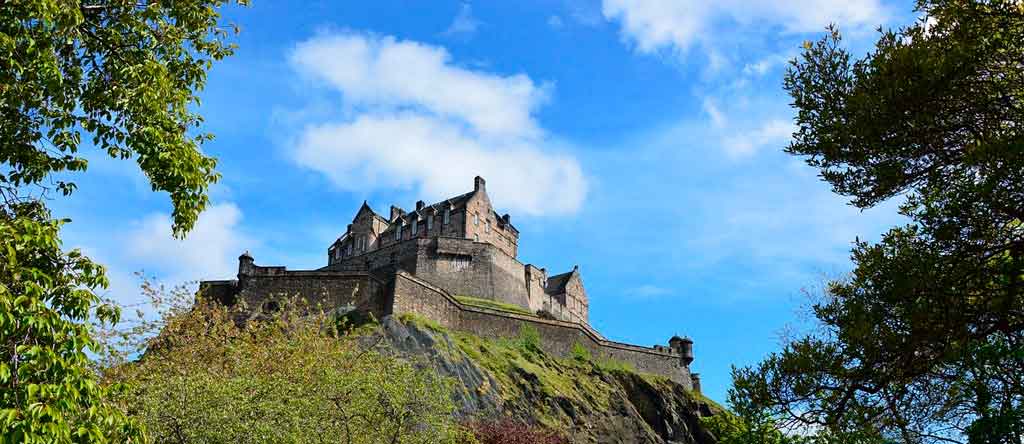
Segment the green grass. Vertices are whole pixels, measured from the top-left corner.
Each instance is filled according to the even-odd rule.
[[[497,310],[532,316],[536,316],[532,312],[519,306],[511,304],[485,299],[470,296],[458,295],[454,298],[462,304],[477,307]]]

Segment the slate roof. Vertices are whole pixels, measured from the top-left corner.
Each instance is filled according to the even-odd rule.
[[[573,272],[573,271],[572,271],[549,277],[546,284],[545,292],[549,294],[560,294],[565,292],[566,285]]]

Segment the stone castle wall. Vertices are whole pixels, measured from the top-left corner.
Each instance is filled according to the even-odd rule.
[[[546,352],[561,356],[569,356],[575,344],[583,345],[596,359],[609,358],[628,363],[640,371],[665,376],[689,389],[694,389],[693,378],[687,366],[682,364],[681,356],[667,348],[649,348],[610,341],[583,324],[551,320],[460,304],[450,293],[423,280],[404,272],[395,274],[392,311],[393,315],[414,314],[433,320],[450,329],[467,332],[486,338],[513,338],[518,336],[524,325],[532,326],[540,333],[541,345]]]
[[[387,288],[387,283],[364,272],[312,271],[290,271],[283,267],[262,267],[243,263],[239,271],[238,279],[230,281],[209,281],[201,283],[200,293],[228,305],[243,304],[247,312],[254,316],[277,309],[288,301],[298,300],[312,307],[321,306],[325,311],[346,312],[356,310],[372,313],[379,318],[391,312]]]
[[[526,290],[526,266],[493,245],[461,238],[436,237],[411,239],[372,251],[323,268],[322,271],[360,271],[383,276],[400,269],[407,271],[435,285],[442,286],[453,294],[488,299],[530,308],[541,307],[540,299],[549,298],[539,287],[531,293]]]

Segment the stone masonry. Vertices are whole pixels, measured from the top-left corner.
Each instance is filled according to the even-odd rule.
[[[693,358],[691,339],[673,337],[668,346],[643,347],[609,341],[589,326],[589,302],[578,266],[561,274],[549,275],[546,269],[517,260],[519,235],[508,214],[500,215],[493,209],[483,178],[477,176],[470,192],[429,205],[420,200],[410,212],[393,205],[387,218],[375,213],[365,201],[346,230],[328,249],[328,265],[317,270],[291,271],[283,267],[259,267],[247,252],[240,257],[237,280],[202,282],[201,293],[229,305],[242,303],[253,313],[276,310],[283,299],[297,297],[338,313],[360,310],[380,317],[411,312],[435,320],[447,327],[490,337],[516,336],[524,325],[531,325],[541,333],[542,346],[553,354],[566,355],[577,344],[589,349],[594,356],[623,360],[640,370],[667,376],[689,388],[699,390],[699,377],[688,370]],[[491,300],[520,307],[534,315],[466,304],[462,296]]]

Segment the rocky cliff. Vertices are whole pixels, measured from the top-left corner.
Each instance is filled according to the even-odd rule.
[[[450,332],[427,320],[409,317],[398,319],[386,316],[378,327],[362,339],[386,352],[398,354],[412,361],[435,368],[440,374],[451,378],[459,415],[466,419],[509,417],[559,430],[568,435],[574,443],[664,443],[713,444],[716,439],[701,426],[700,417],[715,414],[718,408],[705,399],[662,377],[637,373],[626,364],[592,359],[582,348],[571,357],[559,358],[547,355],[538,347],[535,332],[523,331],[517,339],[487,340],[459,332]]]

